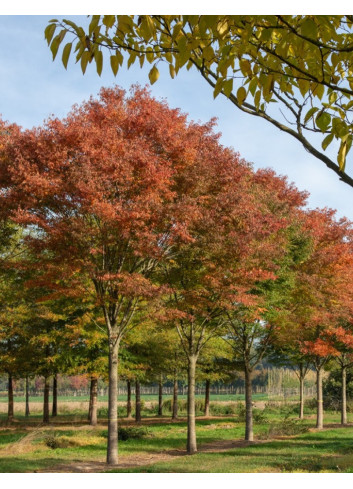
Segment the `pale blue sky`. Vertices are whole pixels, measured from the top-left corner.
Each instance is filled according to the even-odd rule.
[[[148,69],[141,70],[138,66],[122,70],[116,78],[112,75],[109,66],[105,66],[101,78],[96,73],[93,66],[88,66],[86,74],[82,75],[80,67],[71,61],[66,71],[59,58],[53,63],[51,53],[44,39],[43,33],[49,19],[53,17],[63,18],[64,16],[20,16],[0,15],[0,113],[3,119],[17,123],[25,128],[42,124],[43,120],[53,114],[59,117],[64,117],[74,103],[80,103],[91,95],[96,95],[101,87],[116,84],[126,89],[136,82],[145,85],[148,81]],[[151,88],[152,94],[158,97],[166,98],[171,107],[178,107],[189,115],[190,119],[204,122],[215,116],[218,118],[218,129],[222,134],[221,141],[224,145],[231,146],[247,160],[254,163],[255,168],[264,167],[272,167],[278,174],[284,174],[302,190],[307,189],[311,195],[309,201],[310,207],[331,207],[337,210],[337,216],[346,216],[353,221],[353,189],[338,180],[337,176],[319,161],[305,151],[296,141],[265,122],[241,113],[223,97],[218,97],[214,102],[211,87],[196,73],[183,71],[172,81],[168,73],[162,69],[160,79]],[[79,17],[71,15],[67,17],[80,21]],[[348,161],[348,169],[351,165],[353,174],[353,162]]]

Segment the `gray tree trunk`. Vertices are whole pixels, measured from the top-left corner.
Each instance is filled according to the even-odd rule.
[[[89,423],[92,427],[97,425],[97,407],[98,385],[98,378],[92,374],[90,384],[90,391],[89,412]]]
[[[43,423],[48,424],[50,420],[49,417],[49,402],[50,386],[49,377],[45,375],[44,380],[44,391],[43,410]]]
[[[141,421],[141,406],[140,387],[140,383],[137,379],[136,381],[135,386],[135,419],[136,423],[140,423]]]
[[[206,380],[205,391],[205,402],[204,415],[208,417],[210,413],[210,380],[208,379]]]
[[[173,396],[172,415],[172,420],[176,420],[178,416],[178,382],[175,374],[173,386]]]
[[[195,380],[196,366],[197,356],[191,355],[188,359],[188,380],[187,407],[188,411],[187,424],[187,454],[193,454],[197,452],[196,430],[195,415]]]
[[[14,417],[14,405],[13,386],[13,381],[12,374],[8,374],[8,421],[12,421]]]
[[[132,410],[131,393],[131,381],[129,380],[127,380],[127,418],[131,418],[132,416]]]
[[[163,388],[162,379],[162,375],[160,376],[159,385],[158,402],[158,416],[162,416],[163,398]]]
[[[26,376],[25,385],[25,415],[27,418],[30,414],[29,401],[29,381],[28,376]]]
[[[245,441],[253,441],[253,416],[252,393],[252,373],[250,369],[245,368],[244,372],[245,374],[245,407],[246,411],[245,428]]]
[[[300,384],[300,400],[299,419],[303,419],[304,417],[304,378],[301,373],[299,378]]]
[[[342,372],[341,370],[342,376],[342,382],[341,403],[341,424],[343,425],[347,424],[347,407],[346,392],[347,372],[347,368],[346,366],[342,366]]]
[[[57,375],[55,374],[53,378],[53,396],[52,413],[52,417],[56,417],[57,415]]]
[[[316,370],[317,376],[316,380],[317,390],[317,417],[316,428],[321,429],[323,428],[323,399],[322,378],[322,367],[317,367]]]
[[[108,434],[107,457],[107,463],[111,465],[118,465],[118,407],[117,402],[118,380],[118,356],[119,342],[116,336],[112,335],[109,339],[109,378],[108,401]]]

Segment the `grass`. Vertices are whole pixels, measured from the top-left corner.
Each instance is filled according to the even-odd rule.
[[[173,423],[167,418],[143,420],[142,426],[146,427],[144,435],[141,439],[130,439],[119,442],[120,463],[134,465],[139,460],[140,466],[117,468],[110,472],[224,472],[228,473],[243,472],[353,472],[353,426],[328,428],[322,431],[311,431],[280,439],[268,439],[274,426],[280,435],[284,428],[293,425],[293,431],[312,429],[316,421],[312,415],[299,423],[290,409],[265,409],[254,429],[257,442],[248,445],[229,447],[230,441],[241,440],[244,434],[244,424],[239,416],[197,419],[197,433],[199,452],[192,456],[185,456],[186,432],[187,428],[185,418]],[[12,425],[7,426],[4,417],[0,424],[0,472],[33,472],[64,465],[69,472],[71,463],[105,462],[107,431],[105,421],[93,428],[71,415],[57,417],[49,426],[43,426],[38,418],[30,417],[30,423],[24,418],[18,417]],[[202,452],[204,446],[220,442],[229,444],[222,450],[214,448],[212,452]],[[339,413],[325,413],[325,423],[339,423]],[[173,451],[172,455],[165,457],[169,451]],[[127,425],[127,421],[123,419],[122,424]]]

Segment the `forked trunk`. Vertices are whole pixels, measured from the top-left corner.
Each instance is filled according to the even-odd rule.
[[[250,369],[245,368],[245,407],[246,411],[245,428],[245,441],[253,441],[253,416],[252,393],[252,373]]]
[[[26,376],[25,387],[25,415],[27,418],[30,414],[29,401],[29,381],[28,376]]]
[[[140,383],[137,379],[136,381],[135,386],[135,419],[136,423],[140,423],[141,421],[141,406],[140,387]]]
[[[322,377],[322,367],[317,367],[316,370],[317,375],[316,375],[317,397],[317,417],[316,428],[321,429],[323,428],[323,398]]]
[[[12,422],[14,415],[14,406],[13,387],[13,381],[12,374],[8,374],[8,421]]]
[[[162,412],[163,396],[163,392],[162,375],[159,382],[159,387],[158,404],[158,416],[162,416]]]
[[[90,382],[90,391],[89,412],[89,423],[92,427],[97,425],[97,407],[98,385],[98,378],[92,374]]]
[[[210,406],[210,380],[208,379],[206,380],[205,391],[205,402],[204,415],[208,417],[209,416]]]
[[[50,420],[49,419],[49,400],[50,386],[49,377],[47,376],[45,377],[44,378],[44,391],[43,410],[43,423],[48,424]]]
[[[107,456],[107,464],[114,465],[118,464],[118,409],[117,401],[118,379],[118,356],[119,342],[115,335],[109,338],[109,378],[108,401],[108,433]]]
[[[342,366],[342,382],[341,403],[341,423],[342,425],[347,424],[347,407],[346,392],[347,372],[347,368],[346,366]]]
[[[127,418],[131,418],[132,416],[132,409],[131,392],[131,381],[129,380],[127,380]]]
[[[57,415],[57,375],[55,374],[53,378],[53,396],[52,413],[52,417],[58,416]]]
[[[172,416],[172,420],[176,420],[178,416],[178,382],[176,377],[175,375],[173,386],[173,397]]]
[[[303,419],[304,417],[304,376],[300,374],[299,380],[300,382],[300,394],[299,419]]]
[[[192,355],[188,359],[188,380],[187,407],[188,411],[187,424],[187,454],[193,454],[197,452],[196,430],[195,415],[195,381],[196,365],[197,357]]]

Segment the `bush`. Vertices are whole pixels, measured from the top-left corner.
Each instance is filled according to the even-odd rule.
[[[62,437],[58,436],[58,434],[54,432],[53,434],[48,435],[44,438],[44,442],[48,447],[52,449],[63,448],[67,448],[70,446],[75,446],[75,441],[71,440],[66,437]]]
[[[104,407],[103,408],[99,408],[97,411],[97,414],[98,418],[108,418],[108,408]],[[118,417],[125,417],[126,415],[126,407],[122,406],[118,406]]]
[[[144,427],[118,427],[118,440],[125,441],[131,439],[141,439],[148,435],[149,433],[148,429]]]
[[[236,413],[236,406],[234,403],[230,404],[222,404],[215,402],[210,402],[210,414],[215,416],[220,415],[235,415]]]
[[[268,439],[278,436],[291,436],[307,432],[309,427],[302,424],[300,420],[294,419],[288,419],[286,416],[281,422],[271,423],[268,427],[267,432],[261,435],[261,438]]]
[[[246,408],[245,404],[238,402],[235,409],[235,414],[237,415],[239,423],[240,422],[245,422],[246,420]],[[254,408],[253,409],[253,420],[255,423],[259,423],[259,424],[267,422],[267,420],[266,413],[262,410]]]

